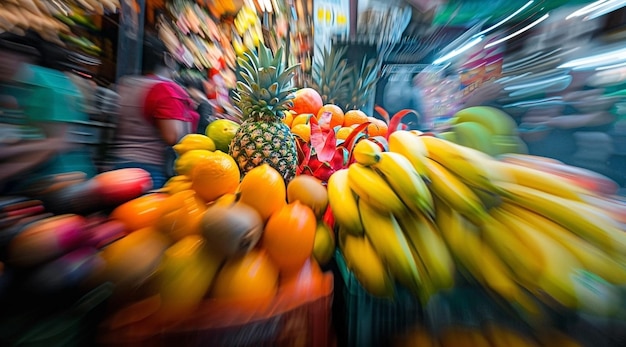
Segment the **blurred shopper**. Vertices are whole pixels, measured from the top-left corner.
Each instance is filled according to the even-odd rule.
[[[178,65],[161,40],[151,33],[146,33],[143,46],[143,76],[126,76],[121,79],[117,89],[120,99],[119,116],[115,138],[111,149],[115,164],[114,168],[122,168],[135,167],[144,169],[151,174],[154,188],[161,188],[166,180],[173,175],[173,160],[175,156],[172,148],[184,135],[195,132],[198,124],[199,116],[195,110],[196,104],[182,86],[173,81]]]
[[[210,83],[200,78],[192,76],[182,76],[177,80],[181,85],[185,87],[190,96],[195,102],[197,106],[196,111],[199,115],[199,120],[196,129],[196,133],[200,134],[204,134],[208,125],[214,120],[218,118],[214,114],[212,105],[207,96],[210,91]]]
[[[31,44],[29,36],[18,36],[8,33],[0,34],[0,182],[0,193],[4,192],[11,187],[11,183],[34,171],[57,153],[70,148],[70,144],[64,139],[65,129],[64,124],[49,125],[46,130],[47,137],[42,139],[23,139],[18,128],[13,125],[22,121],[6,115],[12,111],[19,111],[21,106],[17,94],[21,87],[14,84],[15,73],[20,70],[24,64],[38,64],[40,53]]]

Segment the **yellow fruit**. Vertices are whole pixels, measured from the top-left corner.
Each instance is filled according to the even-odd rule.
[[[205,150],[214,151],[216,148],[215,144],[213,140],[207,136],[202,134],[188,134],[181,139],[173,148],[179,156],[190,150],[200,149]]]
[[[235,135],[235,134],[239,128],[239,124],[227,119],[219,119],[210,123],[207,127],[205,131],[206,136],[210,137],[214,141],[216,149],[226,153],[228,152],[230,143]]]
[[[186,175],[178,175],[170,178],[164,185],[161,190],[163,192],[168,194],[173,195],[179,192],[190,189],[192,184],[190,177]]]
[[[318,221],[317,224],[315,235],[313,251],[313,256],[320,265],[324,265],[328,263],[331,259],[334,254],[335,250],[335,240],[333,232],[330,228],[326,223],[322,221]]]
[[[291,128],[301,124],[309,124],[309,121],[311,117],[315,117],[314,115],[310,114],[299,114],[294,116],[291,124]]]
[[[301,138],[306,142],[310,142],[311,131],[310,124],[297,124],[291,128],[291,132],[295,135],[299,136]]]
[[[298,175],[287,184],[287,199],[288,203],[299,201],[305,205],[309,206],[315,213],[316,217],[320,218],[326,210],[328,203],[328,196],[326,188],[321,181],[314,177],[309,175]]]
[[[218,199],[214,200],[211,206],[216,205],[220,206],[224,206],[226,207],[231,205],[237,202],[238,198],[237,194],[233,193],[227,193],[218,198]]]
[[[206,202],[214,201],[224,194],[235,192],[239,183],[240,173],[238,166],[232,157],[220,151],[216,151],[212,157],[207,160],[203,160],[196,164],[191,174],[192,180],[192,187],[200,197]]]
[[[199,198],[194,190],[189,189],[177,193],[167,198],[161,205],[160,217],[155,224],[155,228],[175,241],[180,240],[186,236],[200,233],[200,221],[206,209],[204,202]]]
[[[175,160],[174,167],[175,171],[180,175],[189,175],[196,164],[200,161],[205,158],[211,158],[214,154],[214,152],[207,150],[202,150],[199,149],[195,150],[190,150],[181,155]]]
[[[337,130],[336,135],[336,139],[339,140],[345,140],[351,133],[353,129],[354,128],[347,126],[349,127],[342,127]]]
[[[262,217],[263,221],[267,221],[272,214],[282,208],[286,203],[286,186],[283,178],[278,171],[273,168],[268,164],[263,164],[252,169],[244,176],[239,185],[238,192],[240,196],[240,201],[249,205],[256,209]]]
[[[208,291],[222,262],[221,258],[208,250],[206,241],[199,235],[188,235],[165,250],[163,258],[157,271],[156,280],[161,300],[161,306],[158,315],[163,319],[171,322],[183,319],[199,305]]]
[[[292,126],[292,123],[294,119],[294,115],[292,112],[288,111],[284,111],[283,114],[284,114],[284,118],[282,120],[283,123],[290,127]]]

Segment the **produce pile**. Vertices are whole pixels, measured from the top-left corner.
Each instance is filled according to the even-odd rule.
[[[618,187],[604,177],[551,160],[520,154],[509,154],[495,157],[432,135],[398,130],[389,135],[388,152],[364,138],[354,149],[355,163],[333,174],[328,181],[329,200],[338,228],[338,243],[347,264],[366,290],[375,296],[394,297],[395,281],[409,289],[426,303],[434,294],[452,288],[458,279],[457,272],[471,282],[478,283],[506,303],[536,321],[541,321],[544,307],[573,310],[609,317],[619,311],[619,289],[626,281],[623,253],[626,246],[623,203],[612,197]]]

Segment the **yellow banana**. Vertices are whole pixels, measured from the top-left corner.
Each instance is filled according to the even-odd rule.
[[[454,114],[450,121],[453,124],[458,124],[464,122],[476,122],[481,124],[489,130],[494,135],[517,135],[517,125],[511,116],[497,108],[486,106],[474,106],[466,108],[460,110]]]
[[[359,199],[364,201],[370,205],[383,212],[388,212],[397,214],[406,211],[406,208],[394,191],[388,184],[383,177],[371,168],[355,163],[348,167],[348,182],[350,187],[358,197]]]
[[[171,320],[181,319],[191,312],[203,299],[210,287],[222,261],[216,252],[211,252],[208,246],[200,235],[188,235],[165,250],[160,265],[157,270],[158,288],[161,300],[161,305],[159,314],[162,319]]]
[[[404,233],[412,246],[414,247],[419,258],[423,264],[429,278],[437,289],[446,289],[451,288],[454,284],[455,268],[454,261],[451,254],[436,225],[431,220],[420,214],[407,214],[397,218]]]
[[[455,174],[464,182],[470,186],[495,192],[498,192],[498,187],[492,181],[502,179],[502,173],[500,173],[489,165],[491,161],[495,161],[495,159],[488,155],[475,149],[459,145],[443,139],[432,136],[420,136],[428,151],[428,158],[437,162],[450,171]]]
[[[430,216],[434,216],[434,208],[432,196],[426,184],[407,158],[402,154],[391,152],[384,152],[379,154],[379,161],[371,167],[381,174],[404,204],[412,211],[416,213],[423,212]]]
[[[513,269],[518,279],[524,283],[528,283],[534,280],[541,273],[544,263],[544,259],[536,256],[536,250],[526,243],[521,242],[519,236],[507,228],[500,219],[489,217],[482,226],[480,230],[484,239],[489,245],[508,266]],[[491,208],[490,212],[495,210]]]
[[[357,200],[348,182],[348,169],[342,169],[333,173],[330,177],[327,184],[328,197],[330,206],[337,224],[346,230],[346,231],[355,235],[363,235],[364,230],[360,218],[357,204]]]
[[[332,231],[330,227],[326,222],[318,220],[315,234],[313,252],[313,258],[317,261],[319,265],[324,266],[331,260],[334,254],[335,250],[335,239]]]
[[[391,274],[395,278],[403,285],[411,291],[418,292],[421,281],[420,275],[408,241],[404,235],[397,221],[393,215],[389,213],[382,212],[371,206],[363,200],[359,199],[358,202],[359,210],[365,229],[365,233],[367,237],[376,251],[390,270]]]
[[[543,292],[549,296],[549,301],[555,300],[565,307],[572,309],[578,308],[579,299],[576,289],[576,284],[574,280],[575,272],[581,270],[582,266],[574,256],[558,242],[536,229],[526,221],[499,208],[493,208],[490,214],[506,227],[500,231],[515,233],[521,241],[532,253],[522,253],[518,251],[514,256],[522,258],[539,258],[543,265],[539,274],[526,283],[531,291]],[[538,296],[543,299],[543,294]]]
[[[353,157],[356,162],[362,165],[367,166],[375,164],[379,160],[379,156],[382,152],[380,146],[370,140],[366,139],[361,139],[355,146],[352,152]]]
[[[380,257],[376,252],[367,238],[362,236],[356,236],[344,231],[340,226],[339,231],[339,246],[347,266],[357,279],[361,285],[366,291],[375,296],[389,298],[394,296],[394,283]]]
[[[430,188],[434,195],[438,196],[442,200],[460,213],[474,223],[478,225],[482,224],[483,220],[487,215],[486,211],[477,195],[455,175],[440,164],[438,162],[428,159],[426,165],[430,182]]]
[[[601,277],[608,282],[615,284],[626,284],[626,267],[601,249],[573,234],[560,225],[545,217],[534,212],[511,203],[505,202],[499,207],[504,210],[532,224],[539,230],[557,241],[563,246],[569,250],[587,270]]]
[[[428,154],[428,151],[426,147],[423,143],[420,136],[405,130],[396,130],[389,135],[388,143],[389,145],[389,151],[401,154],[407,157],[417,172],[426,179],[428,178],[425,164],[425,160]]]
[[[467,221],[455,210],[440,200],[437,200],[436,222],[442,235],[452,254],[459,264],[467,270],[477,282],[498,295],[508,302],[518,307],[535,319],[540,317],[541,312],[537,304],[515,283],[513,273],[502,261],[488,244],[482,240],[477,230],[473,230],[471,224]]]
[[[420,284],[416,291],[413,291],[413,294],[418,297],[423,305],[427,305],[431,297],[436,294],[441,288],[437,288],[432,279],[429,275],[425,265],[418,253],[416,249],[407,237],[407,241],[409,241],[409,246],[419,274],[420,278]]]
[[[561,225],[570,231],[606,251],[613,256],[622,257],[626,252],[626,236],[614,220],[602,211],[588,204],[566,199],[531,188],[514,183],[498,182],[504,192],[504,199],[512,202],[533,211],[550,219]]]
[[[530,336],[527,336],[515,330],[493,323],[488,323],[483,329],[490,342],[493,347],[539,347],[538,343],[533,340]]]
[[[594,194],[587,190],[566,180],[554,174],[518,164],[496,160],[491,164],[505,174],[503,176],[510,180],[508,182],[518,184],[564,198],[581,202],[584,202],[584,196]]]

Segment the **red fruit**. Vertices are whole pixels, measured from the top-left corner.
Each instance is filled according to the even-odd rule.
[[[322,98],[318,92],[314,89],[310,88],[301,88],[294,93],[294,98],[292,99],[293,105],[290,109],[298,114],[310,114],[317,115],[319,111],[323,106],[323,102]]]

